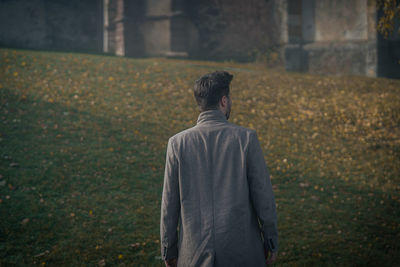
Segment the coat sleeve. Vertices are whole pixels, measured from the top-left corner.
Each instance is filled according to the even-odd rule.
[[[177,245],[178,237],[177,229],[180,210],[179,184],[178,181],[178,164],[171,137],[168,142],[165,167],[163,191],[162,195],[161,208],[160,233],[162,258],[164,260],[172,259],[178,257],[178,249]]]
[[[264,156],[255,131],[252,131],[249,137],[249,142],[247,156],[247,176],[252,203],[258,217],[260,223],[261,231],[264,241],[264,247],[268,250],[275,252],[278,250],[278,242],[277,219],[275,201],[271,182],[265,161]]]

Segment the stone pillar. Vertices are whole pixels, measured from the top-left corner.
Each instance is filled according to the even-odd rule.
[[[129,0],[125,1],[124,8],[124,29],[125,51],[125,56],[136,57],[140,57],[144,56],[144,35],[147,33],[143,31],[143,27],[145,11],[146,1],[144,0]]]
[[[103,0],[103,22],[104,20],[103,27],[103,52],[107,53],[109,52],[108,37],[109,18],[109,10],[108,12],[109,6],[109,0]]]
[[[124,22],[123,24],[124,18],[124,0],[117,0],[116,16],[115,23],[115,39],[116,45],[115,50],[116,48],[115,54],[119,56],[124,56],[125,54],[124,30]]]
[[[153,56],[164,56],[171,51],[171,19],[171,0],[146,0],[146,12],[144,25],[143,29],[144,35],[144,48],[146,55]]]
[[[367,8],[368,12],[367,16],[368,30],[368,40],[366,50],[366,75],[370,77],[376,77],[377,75],[377,33],[376,26],[377,28],[377,9],[375,1],[367,1]]]
[[[315,42],[315,0],[302,0],[301,12],[302,42],[303,43]]]
[[[146,3],[145,20],[143,25],[144,39],[144,50],[146,55],[151,56],[165,56],[171,49],[171,19],[170,21],[171,13],[171,0],[147,0]]]
[[[287,22],[288,42],[284,49],[285,57],[285,69],[288,71],[299,71],[297,72],[307,71],[308,67],[306,54],[303,49],[303,26],[302,22],[303,12],[303,5],[304,0],[288,0],[287,5]]]
[[[279,22],[280,28],[280,41],[279,39],[280,44],[285,45],[288,43],[289,36],[288,33],[288,14],[287,10],[288,6],[288,1],[286,0],[277,0],[276,3],[276,9],[279,14],[281,14],[280,19],[280,24]]]
[[[170,53],[169,51],[170,56],[187,56],[188,46],[188,22],[183,9],[184,0],[172,0],[171,5],[170,31],[171,33],[170,42]]]

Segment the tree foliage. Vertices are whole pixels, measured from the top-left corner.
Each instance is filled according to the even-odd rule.
[[[377,6],[378,10],[382,8],[383,14],[379,19],[378,23],[377,28],[380,33],[384,35],[385,38],[389,38],[387,37],[394,32],[394,29],[396,24],[396,20],[400,19],[400,1],[396,0],[377,0]],[[400,31],[400,27],[399,29],[399,33]]]

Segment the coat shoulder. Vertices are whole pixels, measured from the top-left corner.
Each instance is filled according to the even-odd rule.
[[[256,131],[255,130],[231,123],[225,123],[227,124],[222,127],[218,128],[217,130],[225,131],[229,131],[230,135],[235,135],[248,138],[252,135],[256,135]],[[201,134],[209,129],[201,127],[197,125],[177,133],[169,138],[169,142],[173,143],[177,143],[183,139]]]
[[[230,123],[230,126],[236,131],[240,134],[248,135],[255,134],[256,134],[256,131],[253,129],[248,128],[238,125]]]
[[[182,137],[186,137],[184,136],[189,135],[194,132],[194,130],[195,126],[190,128],[189,128],[175,134],[169,138],[170,143],[171,142],[175,142],[182,138]]]

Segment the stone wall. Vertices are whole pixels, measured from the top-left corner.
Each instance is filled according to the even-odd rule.
[[[289,0],[289,7],[294,6],[294,10],[288,9],[289,13],[299,14],[299,18],[293,17],[291,23],[289,23],[289,36],[289,43],[286,48],[286,68],[290,71],[302,71],[320,74],[345,74],[377,76],[377,51],[376,26],[376,9],[375,2],[366,0]]]
[[[47,47],[50,41],[47,37],[44,0],[25,0],[13,1],[0,1],[0,45],[3,46],[29,48],[37,49]]]
[[[319,42],[330,41],[344,41],[367,40],[368,38],[367,0],[315,0],[315,38],[313,41]]]
[[[307,54],[308,64],[308,72],[318,74],[327,74],[344,75],[348,74],[357,75],[366,75],[367,55],[370,51],[369,50],[368,42],[357,42],[354,41],[350,42],[316,42],[305,45],[304,48]],[[371,76],[376,76],[373,72]]]
[[[190,54],[194,57],[218,60],[231,59],[242,61],[249,61],[254,60],[256,56],[270,52],[276,49],[279,53],[279,48],[282,44],[281,25],[283,15],[281,6],[284,1],[276,0],[264,1],[266,0],[250,0],[246,1],[238,0],[222,0],[218,1],[208,0],[202,1],[190,0],[185,2],[186,6],[186,13],[195,26],[198,34],[198,47],[197,52]]]
[[[83,1],[75,0],[4,0],[0,2],[0,46],[53,50],[92,52],[102,52],[102,0],[87,0]]]

